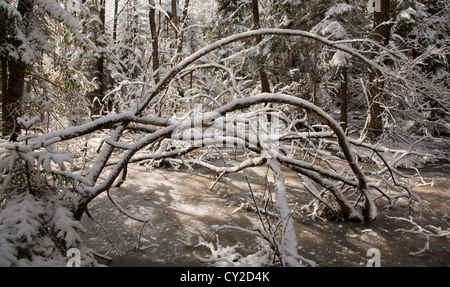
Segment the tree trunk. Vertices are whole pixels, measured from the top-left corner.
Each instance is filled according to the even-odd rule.
[[[179,29],[179,33],[177,39],[177,46],[178,44],[177,50],[177,54],[180,55],[183,51],[184,32],[187,25],[188,7],[189,9],[190,0],[185,0],[185,2],[182,14],[180,21],[180,24],[178,28]]]
[[[177,8],[177,4],[178,0],[171,0],[171,4],[172,20],[173,23],[176,28],[175,31],[175,39],[179,38],[178,37],[178,30],[177,32],[178,26],[178,21]]]
[[[340,69],[340,77],[341,81],[340,94],[341,103],[340,112],[340,121],[341,127],[346,133],[348,126],[348,78],[347,69],[345,66]],[[346,4],[350,4],[350,0],[345,0]]]
[[[22,103],[24,87],[26,72],[26,64],[19,60],[11,60],[9,63],[9,77],[7,87],[7,104],[6,111],[4,135],[9,136],[11,141],[16,141],[18,136],[21,132],[21,125],[17,122],[17,118],[22,116]]]
[[[319,83],[318,82],[318,73],[317,61],[318,49],[318,45],[317,41],[314,41],[314,47],[313,64],[314,66],[312,70],[313,79],[313,88],[312,103],[315,104],[316,104],[317,100],[317,88]]]
[[[119,0],[114,0],[114,10],[113,27],[113,43],[115,43],[117,39],[117,34],[118,16]]]
[[[374,11],[374,18],[372,38],[376,41],[386,46],[389,44],[391,27],[391,24],[385,22],[390,21],[390,0],[375,0],[378,1],[380,6],[379,9]]]
[[[261,92],[264,93],[269,93],[271,92],[269,80],[264,68],[264,60],[262,55],[258,55],[257,58],[257,64],[258,72],[261,84]],[[259,5],[258,0],[252,0],[253,23],[253,29],[256,30],[261,28],[260,23],[259,9]],[[256,45],[259,45],[262,41],[262,36],[258,36],[257,38],[256,36]]]
[[[6,124],[8,120],[6,116],[7,116],[7,107],[8,103],[7,98],[7,92],[8,72],[7,61],[6,59],[2,59],[1,63],[2,65],[1,69],[2,69],[1,73],[2,93],[2,130],[3,136],[6,136],[6,132],[5,125]]]
[[[99,116],[104,108],[103,97],[105,94],[106,89],[105,72],[105,57],[103,51],[98,51],[99,56],[96,60],[95,65],[95,69],[94,76],[97,80],[97,88],[89,95],[89,99],[92,105],[91,108],[91,117]],[[99,6],[98,15],[101,22],[98,30],[98,34],[96,38],[96,46],[100,48],[100,49],[106,45],[104,37],[105,37],[105,25],[106,17],[105,4],[105,0],[99,0]],[[105,107],[109,110],[113,107],[109,104]],[[97,40],[102,39],[101,42]]]
[[[10,136],[10,141],[16,141],[18,136],[21,132],[21,126],[17,123],[17,118],[22,116],[22,103],[25,79],[27,69],[27,65],[20,59],[16,60],[11,58],[8,63],[9,69],[9,76],[6,91],[6,95],[3,100],[6,104],[4,108],[5,113],[3,116],[5,120],[4,123],[3,136]],[[32,0],[19,0],[17,8],[22,17],[22,22],[26,25],[28,24],[29,16],[32,13],[34,1]],[[17,39],[17,38],[12,41],[12,45],[17,49],[22,45],[22,41]]]
[[[340,90],[341,105],[340,110],[340,123],[343,130],[346,131],[348,126],[348,118],[347,114],[348,110],[348,83],[347,68],[343,66],[340,70],[341,85]]]
[[[369,87],[368,98],[369,105],[368,110],[368,114],[366,135],[372,138],[374,138],[382,134],[383,130],[383,124],[382,115],[383,109],[381,105],[384,86],[384,81],[380,72],[372,69],[369,76]],[[390,0],[377,0],[380,7],[377,6],[374,12],[374,18],[372,38],[375,41],[385,46],[389,44],[391,25],[386,23],[390,18]],[[374,48],[376,53],[379,49]]]
[[[159,71],[158,71],[160,66],[159,59],[159,37],[156,24],[156,13],[155,4],[154,0],[149,0],[150,7],[149,14],[149,18],[151,34],[152,42],[152,58],[154,78],[154,79],[157,84],[160,80]]]
[[[161,33],[162,26],[161,15],[161,11],[158,11],[158,31],[157,29],[158,35]],[[159,1],[159,5],[161,8],[162,4],[162,0]]]

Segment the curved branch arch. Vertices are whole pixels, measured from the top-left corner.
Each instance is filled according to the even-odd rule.
[[[165,86],[169,84],[178,74],[203,57],[220,48],[245,39],[267,35],[299,37],[311,39],[347,53],[361,60],[380,72],[384,72],[382,67],[357,51],[347,46],[320,36],[316,34],[299,30],[277,29],[259,29],[233,35],[218,41],[205,47],[194,53],[175,66],[166,73],[157,84],[154,85],[150,90],[146,91],[144,86],[143,97],[128,111],[135,116],[139,116],[148,106],[151,101],[163,90]],[[88,178],[94,185],[106,164],[105,158],[109,158],[114,150],[114,146],[106,145],[96,163],[94,164],[95,168],[90,171]],[[125,121],[115,130],[111,138],[114,141],[118,141],[128,125],[131,121]]]
[[[82,195],[79,201],[76,217],[80,217],[88,203],[99,194],[109,189],[115,180],[135,154],[141,149],[159,139],[169,137],[180,124],[171,124],[144,137],[128,147],[123,157],[109,174],[106,180],[99,184],[97,182],[113,152],[118,147],[114,143],[118,142],[130,123],[139,121],[139,118],[148,107],[152,100],[177,76],[184,71],[202,66],[192,67],[193,64],[212,52],[235,42],[250,38],[268,35],[307,38],[347,53],[359,59],[382,73],[388,73],[382,67],[356,50],[339,42],[335,42],[315,34],[299,30],[275,29],[259,29],[233,35],[218,41],[203,48],[194,53],[169,70],[156,85],[149,88],[147,84],[144,84],[141,97],[127,112],[116,115],[111,115],[80,126],[52,133],[33,139],[30,143],[37,149],[48,143],[53,143],[78,137],[106,127],[117,125],[110,136],[89,172],[82,180]],[[367,181],[364,175],[351,151],[345,135],[339,124],[333,118],[316,106],[304,100],[290,96],[278,94],[262,94],[258,96],[238,99],[215,110],[213,114],[223,115],[230,112],[262,103],[280,103],[295,106],[306,110],[313,114],[324,123],[329,126],[336,136],[345,158],[348,163],[358,182],[358,188],[365,199],[364,217],[370,219],[376,218],[376,208],[370,195],[368,189]]]
[[[363,172],[357,163],[355,157],[352,153],[344,132],[337,121],[320,108],[312,104],[305,100],[291,96],[280,94],[262,94],[257,96],[239,99],[232,102],[204,115],[202,119],[206,122],[211,122],[231,112],[247,108],[264,103],[275,103],[291,105],[306,110],[318,118],[331,129],[336,136],[339,145],[349,166],[357,180],[357,187],[365,200],[365,207],[362,212],[365,219],[375,219],[377,212],[372,197],[369,192],[367,180]],[[185,123],[176,122],[161,129],[154,133],[145,136],[128,147],[122,159],[118,161],[113,169],[105,180],[100,184],[90,187],[84,187],[88,194],[79,204],[80,208],[84,208],[90,201],[103,192],[108,190],[113,184],[120,174],[138,151],[160,139],[164,138],[168,138]],[[331,183],[324,180],[319,180],[320,172],[310,170],[304,174],[319,181],[323,184],[327,185],[341,207],[343,213],[346,218],[356,218],[363,219],[345,198],[338,189],[334,187]],[[289,162],[281,156],[278,160],[284,161],[287,166]],[[192,121],[198,121],[199,119],[193,117]]]

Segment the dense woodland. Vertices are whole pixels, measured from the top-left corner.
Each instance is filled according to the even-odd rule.
[[[84,245],[79,234],[83,229],[78,220],[89,214],[88,205],[93,199],[126,181],[128,165],[135,163],[164,168],[165,164],[204,167],[217,174],[216,184],[225,175],[267,164],[275,175],[277,224],[253,232],[268,242],[273,266],[314,265],[297,253],[295,232],[286,198],[285,178],[281,166],[299,174],[303,185],[315,198],[314,208],[309,211],[334,220],[368,221],[377,218],[377,200],[383,198],[393,205],[400,198],[408,198],[412,204],[423,204],[399,168],[415,167],[439,155],[414,149],[423,139],[448,137],[450,108],[450,5],[448,1],[373,0],[369,1],[301,0],[147,0],[0,0],[0,45],[2,104],[0,159],[0,266],[65,265],[67,249],[81,249],[82,265],[97,265],[94,252]],[[222,154],[227,150],[244,152],[247,160],[234,163]],[[211,152],[222,156],[224,164],[208,161]],[[373,162],[373,170],[361,170],[360,162]],[[117,206],[125,215],[147,224],[146,219],[136,217]],[[265,132],[263,140],[261,130],[276,125],[277,133]],[[96,149],[88,148],[93,139],[101,140]],[[173,136],[177,131],[184,135],[181,139]],[[256,128],[248,119],[257,118]]]

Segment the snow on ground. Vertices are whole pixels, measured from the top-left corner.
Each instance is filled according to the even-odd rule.
[[[195,176],[191,174],[160,169],[151,171],[137,165],[129,167],[130,176],[126,182],[119,188],[112,190],[111,195],[115,201],[135,215],[150,219],[152,227],[146,226],[143,230],[141,241],[141,247],[155,244],[159,245],[140,252],[135,248],[143,225],[124,216],[110,203],[106,195],[102,195],[91,204],[90,212],[107,230],[113,242],[124,256],[120,259],[113,261],[111,265],[143,265],[147,266],[176,265],[201,265],[193,256],[194,246],[199,243],[199,236],[206,238],[211,238],[211,231],[210,226],[216,224],[238,224],[246,223],[247,227],[251,227],[257,223],[253,214],[232,214],[242,201],[246,201],[247,192],[229,181],[227,186],[219,184],[213,192],[208,191],[212,181],[207,175]],[[96,223],[84,217],[82,223],[90,230],[85,236],[92,245],[87,244],[101,253],[107,252],[112,247],[103,231],[99,229]],[[249,245],[255,245],[254,239],[238,239],[245,242]],[[110,256],[117,258],[117,252],[113,251]],[[226,238],[221,238],[221,242],[227,242]],[[229,244],[236,239],[231,238]]]
[[[111,195],[116,202],[135,215],[150,219],[151,226],[136,222],[122,215],[111,203],[105,194],[98,197],[90,204],[90,212],[108,233],[108,237],[98,224],[85,216],[81,223],[89,230],[84,236],[87,245],[100,253],[108,253],[114,260],[107,264],[111,266],[199,266],[203,265],[193,255],[194,250],[200,256],[208,257],[210,253],[205,247],[195,247],[199,242],[200,235],[207,241],[216,243],[212,232],[211,225],[237,225],[248,228],[260,224],[257,215],[250,211],[235,212],[242,204],[252,202],[244,174],[248,176],[253,189],[258,196],[264,188],[265,166],[227,176],[210,192],[209,188],[214,181],[204,169],[174,171],[172,167],[149,170],[139,165],[130,165],[128,178],[121,188],[111,189]],[[450,266],[450,244],[448,238],[429,238],[431,252],[426,252],[420,256],[409,255],[423,248],[428,240],[424,236],[394,232],[399,228],[412,228],[405,223],[387,217],[408,216],[408,209],[405,202],[399,202],[396,208],[387,209],[382,207],[387,204],[379,201],[380,213],[377,220],[367,223],[333,222],[313,219],[300,211],[300,207],[313,199],[302,187],[296,175],[288,172],[286,176],[288,199],[295,213],[293,218],[299,245],[299,255],[314,261],[320,266],[365,266],[368,260],[367,251],[371,248],[378,248],[381,253],[381,266]],[[417,213],[411,214],[416,222],[449,228],[444,216],[449,214],[448,203],[450,199],[449,188],[448,168],[430,171],[436,175],[433,186],[424,186],[416,188],[416,192],[430,203],[437,213],[433,214],[417,206],[417,211],[423,211],[423,218]],[[232,246],[239,242],[244,246],[238,251],[242,254],[250,254],[256,252],[261,242],[249,235],[238,231],[224,230],[218,232],[221,246]],[[139,238],[141,251],[137,249]],[[428,178],[424,178],[428,182],[432,181]],[[273,180],[273,175],[268,178]]]

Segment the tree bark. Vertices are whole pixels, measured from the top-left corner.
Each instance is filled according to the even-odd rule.
[[[264,60],[262,55],[258,55],[257,58],[257,67],[261,85],[261,92],[264,93],[271,93],[269,80],[264,68]],[[253,29],[256,30],[261,28],[260,23],[259,5],[258,0],[252,0],[252,4],[253,24]],[[256,45],[259,45],[262,41],[262,36],[257,36],[256,39]]]
[[[7,111],[7,104],[8,106],[7,96],[8,70],[7,60],[6,59],[2,59],[1,63],[2,67],[1,66],[2,72],[1,70],[2,96],[2,132],[3,136],[6,136],[6,132],[5,125],[8,121],[7,116],[8,112]]]
[[[341,85],[340,90],[341,105],[340,110],[340,121],[341,127],[344,131],[344,133],[347,129],[348,125],[348,114],[347,116],[348,110],[348,81],[347,68],[343,66],[340,70]]]
[[[152,42],[152,64],[155,82],[158,83],[160,80],[159,71],[158,71],[160,66],[159,59],[159,37],[156,24],[156,13],[155,4],[154,0],[149,0],[150,7],[149,12],[149,18],[151,34]]]
[[[387,23],[390,19],[390,0],[377,0],[380,4],[380,11],[374,11],[374,19],[372,37],[374,40],[386,46],[389,44],[390,38],[391,24]]]
[[[4,125],[3,136],[10,136],[10,141],[16,141],[18,136],[21,132],[21,127],[17,120],[18,117],[22,116],[22,104],[25,79],[27,71],[27,64],[20,59],[9,59],[8,65],[9,67],[9,76],[6,91],[6,98],[4,95],[4,100],[6,103],[3,116],[5,120]],[[19,0],[17,8],[22,17],[22,24],[26,26],[33,9],[34,0]],[[22,41],[16,38],[12,41],[12,45],[17,49],[22,45]]]
[[[9,75],[7,89],[7,96],[6,117],[4,135],[6,136],[10,136],[10,141],[16,141],[18,136],[21,132],[21,125],[17,122],[17,118],[22,116],[22,104],[24,87],[26,72],[26,64],[19,60],[11,60],[9,63]]]
[[[118,16],[119,0],[114,0],[114,10],[113,27],[113,43],[115,43],[117,39],[117,32],[118,20]]]
[[[172,20],[173,23],[176,28],[175,31],[175,39],[179,38],[178,37],[178,30],[177,32],[178,26],[178,21],[177,8],[177,4],[178,0],[171,0],[171,4]]]
[[[318,82],[318,69],[317,62],[318,48],[318,44],[315,40],[314,43],[314,47],[313,64],[314,66],[312,70],[313,82],[313,88],[312,103],[315,104],[316,104],[317,100],[317,88],[319,83]]]
[[[184,32],[187,25],[188,7],[189,9],[190,0],[185,0],[185,2],[182,14],[180,21],[180,24],[178,28],[179,29],[179,33],[177,37],[177,46],[178,44],[177,50],[177,54],[180,55],[183,51]]]
[[[382,117],[383,109],[381,105],[382,97],[384,89],[384,81],[379,70],[371,69],[369,77],[369,85],[368,100],[369,104],[366,135],[372,138],[374,138],[382,134],[383,130],[383,121]],[[374,11],[374,18],[372,38],[375,41],[385,46],[389,44],[391,25],[386,22],[390,20],[390,0],[376,0],[380,2],[380,11]],[[378,49],[374,48],[376,53]],[[376,54],[373,55],[375,58]]]
[[[96,78],[97,88],[89,95],[89,99],[92,105],[91,108],[91,117],[99,116],[102,112],[102,110],[105,106],[103,102],[103,97],[105,94],[106,89],[105,68],[105,59],[104,52],[100,50],[98,53],[99,54],[94,64],[94,78]],[[101,21],[99,28],[98,26],[97,35],[95,41],[96,46],[100,49],[106,45],[104,37],[105,35],[105,23],[106,19],[105,0],[99,0],[99,10],[95,12],[98,13],[99,18]],[[106,107],[109,110],[113,109],[110,102]]]

